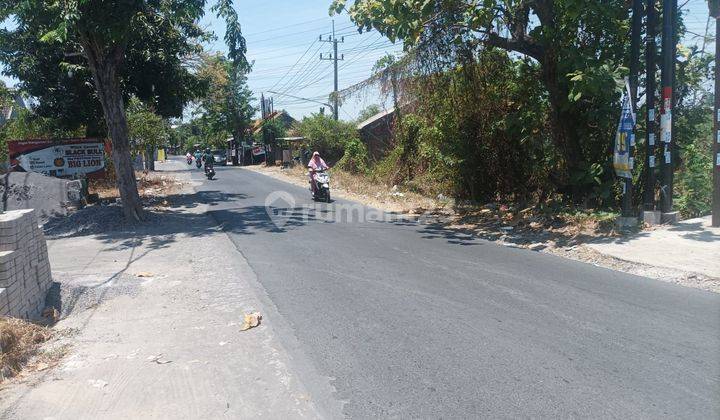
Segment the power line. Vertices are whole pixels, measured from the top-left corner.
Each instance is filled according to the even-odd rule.
[[[266,33],[273,32],[283,29],[300,26],[311,23],[322,21],[326,21],[326,17],[305,21],[290,25],[283,25],[282,27],[278,27],[252,33],[245,35],[246,39],[253,36]]]
[[[276,82],[271,88],[271,90],[275,88],[292,70],[302,59],[308,52],[316,43],[318,41],[313,41],[313,42],[305,51],[285,74],[285,75]]]
[[[293,85],[296,85],[304,80],[311,74],[320,66],[320,62],[313,61],[312,55],[308,60],[301,69],[297,72],[286,82],[277,89],[284,93],[289,92],[293,87]],[[307,67],[307,70],[303,70]],[[318,52],[320,48],[319,46]]]
[[[278,87],[278,90],[285,92],[288,88],[293,82],[295,80],[300,77],[304,74],[308,72],[313,71],[317,66],[313,59],[314,55],[318,53],[322,47],[322,45],[318,45],[318,47],[309,55],[305,61],[295,73],[284,83]]]

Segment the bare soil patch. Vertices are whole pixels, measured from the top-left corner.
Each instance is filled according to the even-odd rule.
[[[146,205],[156,205],[169,206],[167,202],[163,203],[162,197],[179,192],[183,187],[184,184],[171,175],[160,172],[148,172],[136,171],[136,175],[138,190],[141,197]],[[100,201],[111,202],[119,199],[119,192],[115,184],[115,180],[110,178],[105,179],[90,180],[89,185],[89,192],[98,194]]]

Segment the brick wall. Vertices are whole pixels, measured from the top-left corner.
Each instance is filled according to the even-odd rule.
[[[40,315],[44,307],[46,295],[52,284],[46,241],[42,230],[38,225],[37,215],[33,209],[10,211],[0,214],[0,316],[6,316],[22,318],[34,318]]]

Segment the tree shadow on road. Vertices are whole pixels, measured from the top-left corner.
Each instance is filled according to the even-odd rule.
[[[193,194],[176,194],[156,199],[167,202],[168,206],[148,208],[146,221],[141,223],[124,223],[120,204],[88,206],[69,216],[52,218],[44,226],[46,237],[53,239],[91,236],[111,245],[115,251],[140,246],[150,249],[164,248],[183,237],[196,237],[221,232],[243,235],[262,233],[282,234],[313,224],[337,224],[378,223],[400,227],[419,228],[415,231],[424,239],[442,239],[451,244],[465,246],[478,244],[471,232],[448,228],[438,221],[417,220],[398,214],[382,212],[382,217],[366,221],[366,214],[355,214],[353,209],[347,210],[331,204],[318,203],[310,206],[277,207],[251,204],[246,200],[254,197],[246,195],[213,190],[197,192]]]

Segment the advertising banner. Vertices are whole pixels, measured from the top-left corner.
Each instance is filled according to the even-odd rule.
[[[71,139],[44,139],[9,141],[8,146],[11,168],[15,171],[37,172],[56,177],[75,177],[79,175],[84,175],[90,178],[100,178],[105,176],[105,143],[102,139],[90,138],[73,138]]]
[[[632,178],[632,160],[630,156],[630,150],[634,145],[635,141],[634,136],[634,132],[636,121],[631,101],[629,85],[626,83],[626,90],[622,100],[622,110],[620,120],[618,125],[614,147],[613,166],[617,176],[624,178]]]

